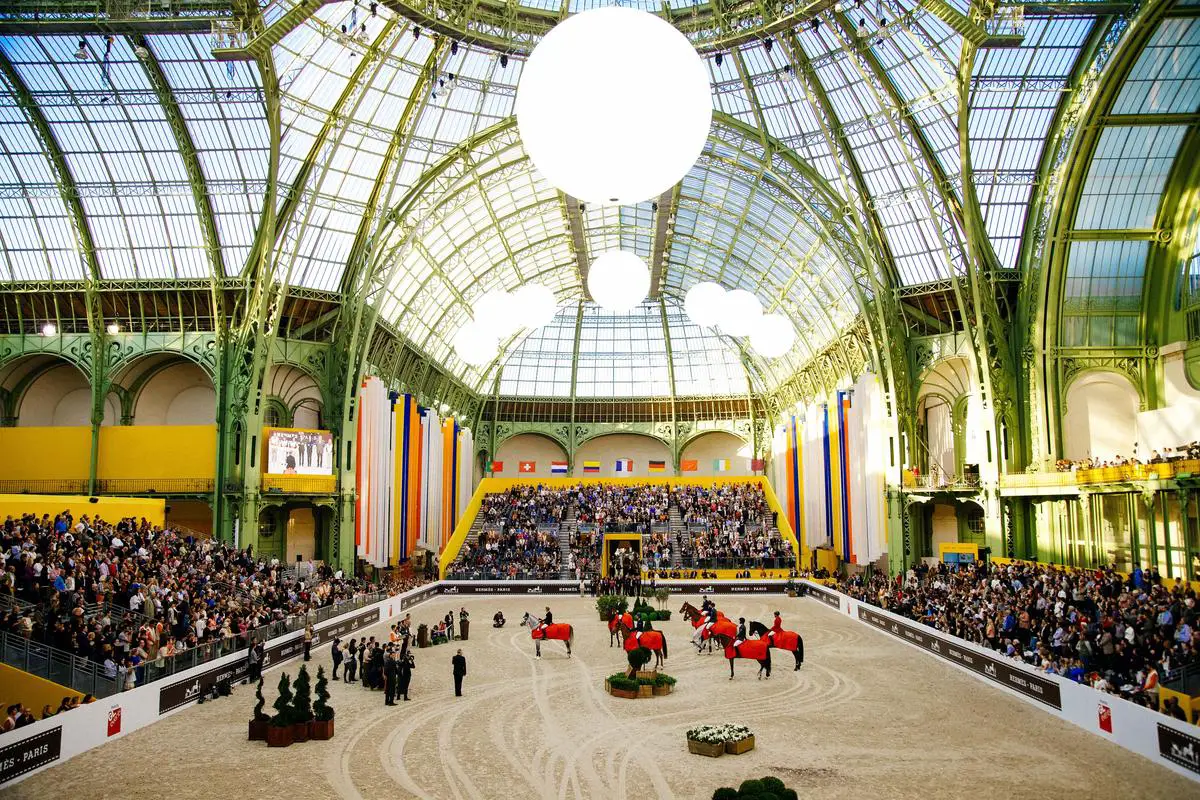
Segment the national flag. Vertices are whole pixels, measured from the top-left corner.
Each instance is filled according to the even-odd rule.
[[[756,458],[751,460],[751,471],[765,471],[765,459]]]
[[[681,472],[691,472],[698,471],[698,460],[681,460],[680,465]]]
[[[519,473],[526,474],[534,472],[536,468],[536,461],[519,461]]]
[[[615,463],[615,471],[619,473],[630,473],[633,469],[633,461],[629,459],[617,459]]]
[[[568,470],[568,463],[564,461],[551,461],[551,474],[567,474]]]
[[[503,472],[504,466],[504,461],[491,461],[491,471],[494,473]]]
[[[729,459],[715,459],[713,462],[713,470],[716,472],[725,472],[730,471],[731,463]]]
[[[584,466],[584,473],[598,473],[600,470],[600,461],[584,461],[583,468]]]
[[[661,461],[650,460],[648,463],[648,472],[661,472],[665,471],[665,461]]]

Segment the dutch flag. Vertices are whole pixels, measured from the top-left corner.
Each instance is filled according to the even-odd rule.
[[[568,464],[564,461],[551,461],[551,474],[566,474],[568,471]]]

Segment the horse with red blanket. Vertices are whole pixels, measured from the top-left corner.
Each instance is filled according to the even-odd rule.
[[[795,660],[794,671],[800,670],[804,660],[804,645],[802,637],[796,632],[782,629],[781,625],[769,629],[762,623],[754,621],[749,624],[750,634],[768,642],[769,647],[789,651],[793,653]]]
[[[719,611],[716,611],[716,621],[712,622],[701,610],[685,602],[679,611],[691,622],[695,630],[692,639],[693,644],[698,647],[698,652],[703,651],[703,642],[708,641],[710,653],[714,635],[722,634],[732,638],[736,636],[738,626]]]
[[[565,643],[568,657],[571,657],[571,649],[574,637],[572,625],[565,623],[558,623],[542,626],[539,619],[526,612],[522,621],[522,626],[531,628],[531,638],[535,641],[536,657],[541,658],[540,646],[542,640],[559,640]]]
[[[758,679],[762,680],[764,671],[768,680],[771,673],[771,664],[770,647],[768,641],[764,639],[749,639],[739,642],[733,637],[723,634],[715,634],[714,638],[723,649],[730,666],[730,680],[734,679],[734,658],[752,659],[758,661],[760,667],[758,675]]]
[[[614,642],[620,641],[620,636],[618,632],[618,624],[622,624],[627,628],[633,629],[633,618],[631,613],[626,612],[622,614],[616,614],[608,621],[608,628],[610,632],[610,647],[614,646]]]
[[[618,621],[617,630],[624,640],[623,649],[628,653],[640,648],[645,648],[651,651],[655,657],[654,671],[661,667],[667,658],[667,645],[665,634],[660,631],[654,630],[634,631],[622,622]]]

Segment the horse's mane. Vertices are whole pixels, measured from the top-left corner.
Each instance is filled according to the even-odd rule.
[[[748,631],[753,634],[764,634],[768,633],[770,629],[764,624],[758,621],[751,621],[748,627]]]

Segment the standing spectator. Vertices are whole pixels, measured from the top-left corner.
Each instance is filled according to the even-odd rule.
[[[397,658],[397,654],[393,652],[389,652],[386,657],[384,669],[385,695],[385,705],[390,706],[396,705],[395,699],[399,681],[399,664]]]
[[[462,697],[462,682],[467,673],[466,662],[465,658],[462,654],[462,650],[458,649],[456,654],[452,659],[454,683],[455,685],[455,696]]]
[[[342,644],[340,638],[335,637],[331,646],[331,654],[333,662],[332,680],[337,680],[338,676],[337,672],[343,661]]]
[[[253,683],[257,683],[262,673],[262,661],[264,653],[264,649],[261,642],[256,642],[249,648],[249,682]]]
[[[408,701],[409,699],[408,693],[412,675],[412,671],[415,667],[415,659],[411,653],[406,652],[401,655],[398,673],[398,682],[397,691],[403,696],[403,700]]]
[[[344,673],[343,673],[345,683],[354,683],[357,664],[357,655],[356,640],[352,638],[349,643],[346,649],[346,659]]]
[[[303,660],[306,662],[310,660],[311,656],[311,648],[314,635],[313,625],[309,624],[305,627],[304,635],[303,654]]]

